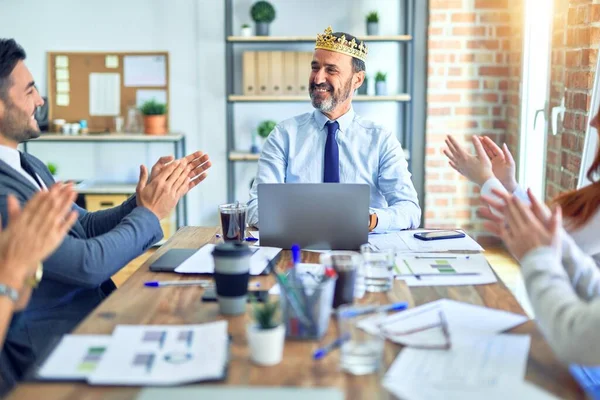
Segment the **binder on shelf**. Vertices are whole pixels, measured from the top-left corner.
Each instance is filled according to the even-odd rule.
[[[257,80],[256,61],[256,52],[252,51],[245,51],[243,54],[242,75],[243,83],[243,95],[256,95],[257,93],[256,78]]]
[[[272,94],[270,82],[271,77],[270,52],[266,51],[260,51],[256,53],[257,55],[257,61],[256,65],[257,71],[257,86],[258,90],[257,95],[268,95]]]
[[[299,52],[297,56],[296,90],[296,94],[301,95],[308,95],[308,85],[311,69],[312,56],[312,52]]]
[[[297,53],[295,52],[288,51],[283,53],[283,66],[282,64],[283,72],[283,95],[295,95],[297,92],[297,85],[296,78],[298,62],[297,59]]]
[[[270,60],[270,80],[272,95],[284,95],[283,84],[283,51],[272,51],[270,54],[271,59]]]

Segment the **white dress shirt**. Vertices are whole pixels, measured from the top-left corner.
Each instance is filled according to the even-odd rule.
[[[37,188],[41,188],[40,187],[37,181],[21,167],[20,151],[6,146],[0,145],[0,159],[6,163],[18,172]],[[43,189],[47,189],[42,179],[36,173],[36,175],[41,183]]]
[[[375,232],[382,232],[395,229],[411,229],[419,226],[421,214],[416,191],[411,180],[403,150],[398,140],[391,132],[372,122],[361,118],[351,109],[338,119],[339,127],[336,137],[339,148],[340,183],[366,183],[370,185],[370,212],[378,215],[378,223]],[[258,173],[251,190],[248,205],[248,224],[259,227],[257,185],[264,183],[323,183],[324,159],[324,152],[327,135],[327,117],[316,109],[313,113],[303,114],[279,123],[270,134],[263,148],[258,165]]]

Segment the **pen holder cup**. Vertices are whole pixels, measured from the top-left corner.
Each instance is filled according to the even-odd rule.
[[[322,338],[328,328],[332,313],[333,298],[337,277],[324,279],[324,281],[319,283],[301,282],[295,282],[290,284],[291,292],[287,295],[282,292],[280,298],[282,317],[286,327],[286,337],[293,339],[318,340]]]

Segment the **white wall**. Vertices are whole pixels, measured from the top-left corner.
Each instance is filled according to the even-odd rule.
[[[14,37],[28,52],[27,62],[43,95],[46,91],[46,51],[168,51],[170,55],[170,125],[173,131],[185,133],[188,152],[200,148],[211,155],[213,166],[206,181],[190,194],[188,200],[189,225],[217,225],[217,205],[226,201],[226,178],[224,0],[105,0],[101,1],[63,0],[1,0],[0,5],[0,37]],[[315,35],[331,25],[334,30],[359,35],[365,34],[364,14],[374,9],[380,12],[380,34],[398,34],[399,9],[397,0],[341,0],[325,2],[321,0],[272,0],[278,16],[271,26],[271,35]],[[58,162],[60,178],[136,181],[139,163],[150,165],[161,155],[172,153],[170,146],[157,144],[147,145],[123,144],[116,145],[30,144],[30,151],[45,161]],[[310,104],[236,104],[235,109],[236,148],[248,151],[250,144],[250,132],[264,119],[280,120],[311,110]],[[390,94],[395,93],[398,81],[397,62],[399,55],[399,44],[371,44],[366,74],[371,77],[379,70],[387,71]],[[396,103],[354,104],[358,113],[396,130]],[[248,194],[248,185],[256,171],[255,163],[244,163],[237,166],[238,183],[235,197],[244,201]],[[252,23],[248,12],[254,0],[235,0],[233,24],[235,31],[244,22]],[[297,45],[297,50],[312,50],[311,45]],[[236,46],[236,52],[251,48]],[[371,79],[370,93],[374,92]]]

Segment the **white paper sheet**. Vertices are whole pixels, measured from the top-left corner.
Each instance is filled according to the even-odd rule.
[[[119,64],[119,59],[117,55],[107,55],[105,58],[105,67],[108,68],[118,68]]]
[[[139,385],[166,385],[179,384],[210,379],[218,379],[222,377],[228,354],[227,320],[198,325],[157,325],[151,326],[120,325],[115,328],[112,341],[100,363],[88,380],[92,384]]]
[[[116,116],[120,115],[120,75],[117,73],[91,73],[89,76],[89,112],[91,116]]]
[[[67,93],[58,93],[56,97],[56,102],[57,106],[69,106],[70,102],[70,95]]]
[[[382,385],[402,399],[488,399],[487,395],[510,389],[511,385],[520,385],[524,378],[530,343],[530,337],[526,335],[475,335],[464,337],[454,342],[452,349],[444,351],[436,351],[406,348],[400,353],[384,377]],[[524,398],[510,396],[502,398]]]
[[[69,74],[69,70],[65,68],[57,68],[56,71],[56,79],[57,81],[62,80],[68,80],[70,75]]]
[[[166,86],[167,79],[166,72],[166,60],[165,56],[158,56],[146,55],[144,56],[125,56],[123,61],[124,65],[124,85],[127,87],[155,87]]]
[[[67,68],[69,65],[69,61],[68,56],[61,55],[57,55],[55,58],[55,67],[58,68]]]
[[[175,272],[185,274],[210,274],[214,273],[214,262],[212,252],[215,247],[215,244],[207,244],[200,249],[175,269]],[[260,275],[264,270],[268,263],[268,261],[277,256],[277,255],[281,250],[280,248],[266,247],[259,247],[251,246],[251,249],[255,250],[250,260],[250,275]]]
[[[497,282],[497,279],[489,264],[484,256],[480,254],[472,254],[466,255],[462,254],[440,253],[399,253],[396,258],[396,262],[394,270],[397,279],[405,281],[408,286],[433,286],[456,285],[467,285],[488,284]],[[459,275],[464,273],[475,273],[479,275]]]
[[[136,104],[139,108],[146,102],[151,100],[155,100],[155,101],[160,103],[167,104],[167,94],[165,90],[149,90],[141,89],[136,91]]]
[[[427,232],[432,230],[407,230],[405,231],[396,231],[383,234],[373,235],[369,235],[369,243],[373,246],[379,249],[394,249],[398,252],[434,252],[457,251],[485,251],[482,247],[468,235],[462,238],[425,241],[414,238],[414,233],[419,232]]]
[[[38,372],[38,376],[42,378],[59,380],[64,379],[84,380],[94,372],[111,342],[111,335],[64,335],[60,342],[42,366]]]
[[[410,346],[424,345],[431,346],[445,345],[446,341],[440,323],[440,310],[446,320],[451,341],[458,340],[466,335],[479,334],[493,334],[502,332],[524,323],[529,319],[525,316],[508,312],[446,299],[442,299],[407,310],[395,313],[380,319],[376,316],[362,320],[358,326],[363,329],[374,334],[380,331],[379,324],[383,322],[387,332],[386,337],[394,342]],[[405,335],[395,335],[392,333],[406,332],[427,326],[436,326],[431,329]]]
[[[260,239],[260,236],[259,231],[251,231],[249,232],[251,236],[257,239]]]
[[[57,81],[56,84],[56,89],[58,93],[66,93],[70,92],[70,85],[68,81]]]

